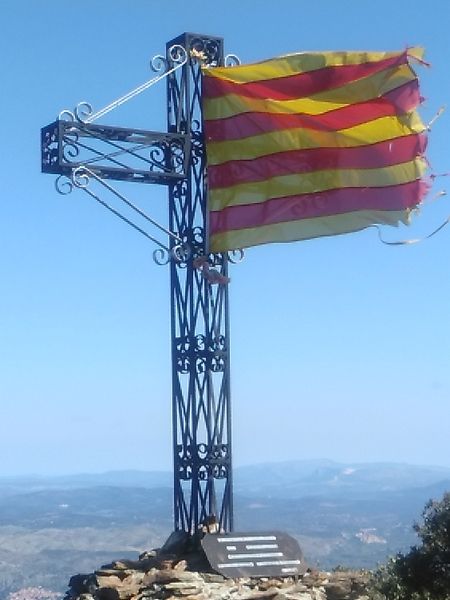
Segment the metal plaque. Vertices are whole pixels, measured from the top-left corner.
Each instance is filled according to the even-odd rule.
[[[303,574],[306,570],[306,565],[304,561],[302,552],[297,541],[286,533],[275,531],[277,532],[240,533],[206,534],[202,541],[202,546],[213,569],[226,577],[278,577],[297,576]]]

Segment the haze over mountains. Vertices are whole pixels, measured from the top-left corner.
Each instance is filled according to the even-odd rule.
[[[370,568],[416,541],[411,525],[419,518],[424,505],[431,498],[438,498],[450,488],[450,468],[391,464],[342,464],[327,460],[265,464],[237,468],[234,473],[236,530],[281,529],[297,537],[310,564],[329,569],[338,565]],[[0,477],[0,599],[9,592],[28,585],[40,585],[58,591],[65,591],[69,577],[77,572],[90,571],[111,560],[127,556],[135,557],[141,551],[160,545],[172,531],[172,474],[167,472],[113,471],[101,474],[84,474],[56,477]]]

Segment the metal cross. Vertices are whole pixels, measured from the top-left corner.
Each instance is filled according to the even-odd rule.
[[[174,528],[194,533],[203,522],[217,521],[220,531],[231,531],[233,527],[230,382],[228,262],[239,258],[239,254],[209,254],[206,205],[207,191],[206,160],[202,126],[201,91],[201,65],[224,66],[223,38],[186,33],[167,43],[165,57],[155,57],[163,73],[96,113],[84,102],[73,112],[63,111],[56,122],[42,129],[42,171],[59,175],[57,188],[62,192],[80,188],[159,246],[154,254],[156,261],[170,265],[173,447],[174,473]],[[167,133],[162,133],[128,128],[98,125],[93,121],[164,77],[167,84]],[[108,180],[165,184],[169,193],[169,229],[163,228],[109,184]],[[124,202],[148,222],[163,230],[168,237],[167,245],[158,241],[91,190],[92,181]]]

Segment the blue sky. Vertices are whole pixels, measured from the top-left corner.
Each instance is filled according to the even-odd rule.
[[[426,4],[400,0],[322,2],[230,0],[226,3],[95,0],[88,2],[3,0],[0,45],[3,81],[0,102],[2,125],[0,294],[0,475],[32,473],[50,474],[127,468],[164,470],[171,467],[170,383],[168,270],[151,262],[152,245],[78,191],[64,197],[55,193],[53,176],[40,174],[39,129],[54,120],[60,111],[88,99],[97,109],[151,77],[149,59],[164,50],[166,42],[186,30],[225,37],[226,52],[237,53],[244,63],[295,51],[347,49],[392,50],[423,44],[432,69],[419,68],[425,102],[420,112],[427,123],[450,97],[448,32],[450,9],[446,0],[432,0]],[[347,236],[249,249],[244,261],[231,272],[232,378],[235,464],[326,457],[341,461],[393,461],[450,466],[450,323],[448,315],[450,284],[448,255],[449,227],[423,244],[393,248],[382,245],[373,230]],[[165,130],[165,88],[162,84],[104,118],[103,123]],[[411,228],[385,229],[384,237],[393,240],[425,235],[439,225],[450,213],[450,201],[445,197],[425,207]],[[450,171],[449,112],[437,121],[430,135],[428,156],[434,173]],[[167,201],[165,189],[129,184],[123,190],[155,217],[165,220]],[[448,177],[436,180],[435,191],[449,187]]]

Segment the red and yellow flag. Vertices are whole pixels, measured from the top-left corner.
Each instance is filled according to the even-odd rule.
[[[203,114],[208,166],[210,251],[219,252],[273,242],[285,242],[357,231],[374,224],[408,223],[410,211],[421,202],[427,187],[422,178],[426,168],[424,153],[426,145],[425,128],[415,110],[421,100],[417,77],[410,64],[411,57],[421,60],[422,52],[419,48],[401,52],[332,52],[295,54],[254,64],[231,67],[205,68],[203,72]]]

